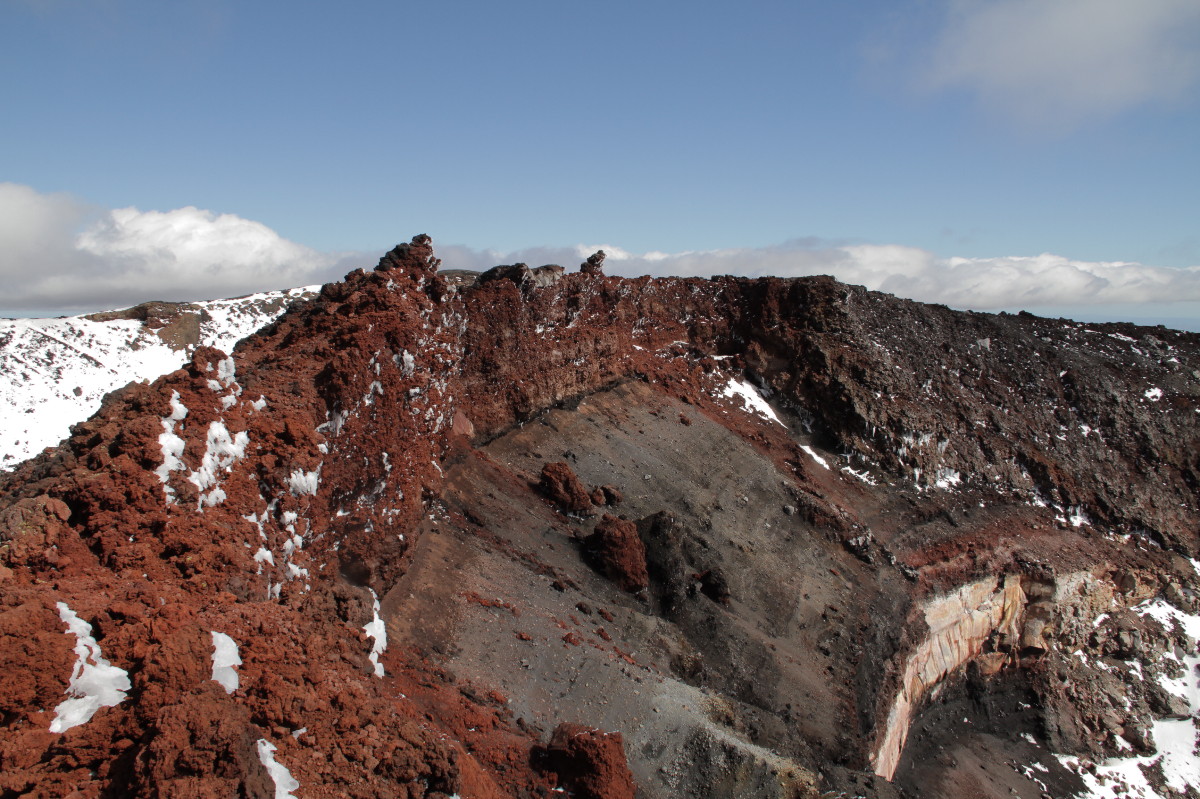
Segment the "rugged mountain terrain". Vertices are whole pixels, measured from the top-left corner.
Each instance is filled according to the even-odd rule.
[[[955,312],[821,279],[621,279],[604,276],[600,253],[574,273],[515,265],[448,282],[424,236],[294,307],[229,353],[201,346],[182,370],[117,392],[64,442],[0,479],[0,796],[245,796],[678,797],[1196,795],[1195,694],[1200,396],[1200,336],[1176,331]]]
[[[294,300],[314,296],[319,285],[283,291],[269,292],[232,299],[186,303],[148,302],[129,309],[80,316],[40,319],[0,319],[0,406],[6,409],[0,420],[0,470],[9,468],[67,437],[71,423],[83,420],[99,409],[104,395],[134,380],[152,380],[179,367],[196,347],[202,345],[228,349],[282,313]]]

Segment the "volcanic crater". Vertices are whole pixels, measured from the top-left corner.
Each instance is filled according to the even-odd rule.
[[[1081,794],[1108,757],[1155,753],[1162,719],[1191,723],[1194,707],[1161,685],[1191,667],[1197,648],[1183,620],[1199,613],[1200,335],[1171,330],[953,311],[819,278],[613,278],[597,252],[577,271],[514,264],[479,274],[441,272],[428,236],[419,236],[294,306],[229,352],[201,346],[171,375],[117,390],[62,443],[0,477],[0,797],[554,797],[1037,797]],[[1146,780],[1162,792],[1178,787],[1165,761],[1146,766]]]

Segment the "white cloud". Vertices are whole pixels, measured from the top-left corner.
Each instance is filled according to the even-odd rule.
[[[0,183],[0,274],[8,285],[19,276],[14,265],[69,257],[73,249],[71,242],[73,232],[88,217],[88,206],[65,194],[42,194],[26,186],[12,183]]]
[[[93,208],[64,194],[42,194],[25,186],[0,182],[0,284],[5,288],[0,315],[29,311],[63,313],[124,307],[151,299],[179,300],[224,297],[339,279],[349,268],[371,266],[378,253],[341,256],[319,252],[284,239],[262,223],[189,207],[166,212]],[[1200,266],[1178,269],[1136,263],[1079,261],[1052,254],[985,258],[943,257],[924,249],[900,245],[850,244],[800,238],[774,247],[701,251],[636,253],[611,245],[531,248],[509,253],[437,244],[443,267],[482,270],[501,263],[560,264],[572,270],[598,248],[607,252],[606,270],[613,275],[748,276],[796,276],[828,274],[840,280],[916,300],[978,310],[1055,308],[1112,305],[1128,309],[1162,303],[1160,309],[1137,314],[1141,318],[1160,316],[1184,303],[1200,304]]]
[[[932,90],[965,89],[975,94],[985,107],[1032,128],[1059,132],[1148,103],[1177,101],[1195,86],[1200,75],[1200,4],[1193,0],[950,0],[945,21],[932,48],[920,52],[927,60],[921,82]]]
[[[765,248],[730,249],[695,252],[637,254],[615,247],[536,248],[508,253],[471,250],[460,247],[438,248],[446,268],[484,269],[498,263],[526,262],[533,266],[549,262],[573,268],[597,248],[607,251],[606,272],[630,276],[645,274],[711,277],[715,275],[768,276],[791,277],[826,274],[846,282],[920,301],[981,310],[1140,303],[1200,302],[1200,266],[1180,269],[1125,262],[1088,262],[1051,254],[984,258],[940,257],[928,250],[900,245],[835,244],[806,240]]]
[[[0,276],[6,288],[0,313],[16,314],[24,310],[61,313],[124,306],[151,299],[178,300],[224,297],[326,281],[340,276],[341,255],[322,253],[287,240],[259,222],[190,207],[163,212],[125,208],[112,210],[94,209],[64,194],[42,194],[26,186],[4,182],[0,187]]]

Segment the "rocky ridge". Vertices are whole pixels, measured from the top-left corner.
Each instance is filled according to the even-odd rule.
[[[965,703],[983,729],[964,746],[998,746],[1020,759],[1019,729],[1056,752],[1096,761],[1130,748],[1150,752],[1152,719],[1185,711],[1168,691],[1129,692],[1117,672],[1168,670],[1158,652],[1194,653],[1195,641],[1138,610],[1155,597],[1195,613],[1200,373],[1200,336],[1175,331],[954,312],[820,279],[621,279],[604,276],[599,255],[577,273],[516,264],[455,285],[444,280],[426,236],[301,302],[229,353],[199,346],[183,370],[117,392],[60,447],[20,466],[0,483],[0,649],[8,707],[0,721],[0,789],[5,795],[254,796],[285,790],[300,796],[547,796],[555,787],[611,795],[800,796],[843,790],[868,795],[963,795],[961,767],[923,754],[947,745],[927,723]],[[84,723],[62,707],[72,673],[92,674],[78,661],[114,678]],[[1010,785],[1020,795],[1084,791],[1086,779],[1056,760],[1048,777]]]
[[[8,469],[68,436],[70,424],[86,418],[98,410],[105,395],[133,380],[152,380],[178,368],[199,345],[228,349],[287,309],[293,300],[314,296],[318,285],[224,300],[189,303],[149,302],[127,309],[74,317],[0,320],[0,405],[8,409],[0,420],[0,469]]]

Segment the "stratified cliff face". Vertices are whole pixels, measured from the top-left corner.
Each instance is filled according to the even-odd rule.
[[[1167,692],[1127,690],[1119,675],[1171,673],[1163,652],[1194,653],[1194,641],[1146,609],[1156,597],[1195,613],[1200,366],[1200,337],[1173,331],[952,312],[821,279],[613,279],[595,256],[577,273],[513,265],[452,285],[439,272],[428,237],[419,237],[283,315],[230,353],[201,347],[184,370],[116,393],[59,448],[21,466],[0,485],[0,794],[110,796],[548,796],[559,786],[579,796],[806,796],[837,789],[868,795],[1068,795],[1088,779],[1054,759],[1032,778],[1003,764],[1032,762],[1034,744],[1097,760],[1129,747],[1152,752],[1154,718],[1185,713]],[[1004,777],[981,781],[943,753],[948,742],[996,757]],[[936,720],[963,707],[975,728],[964,733]]]

